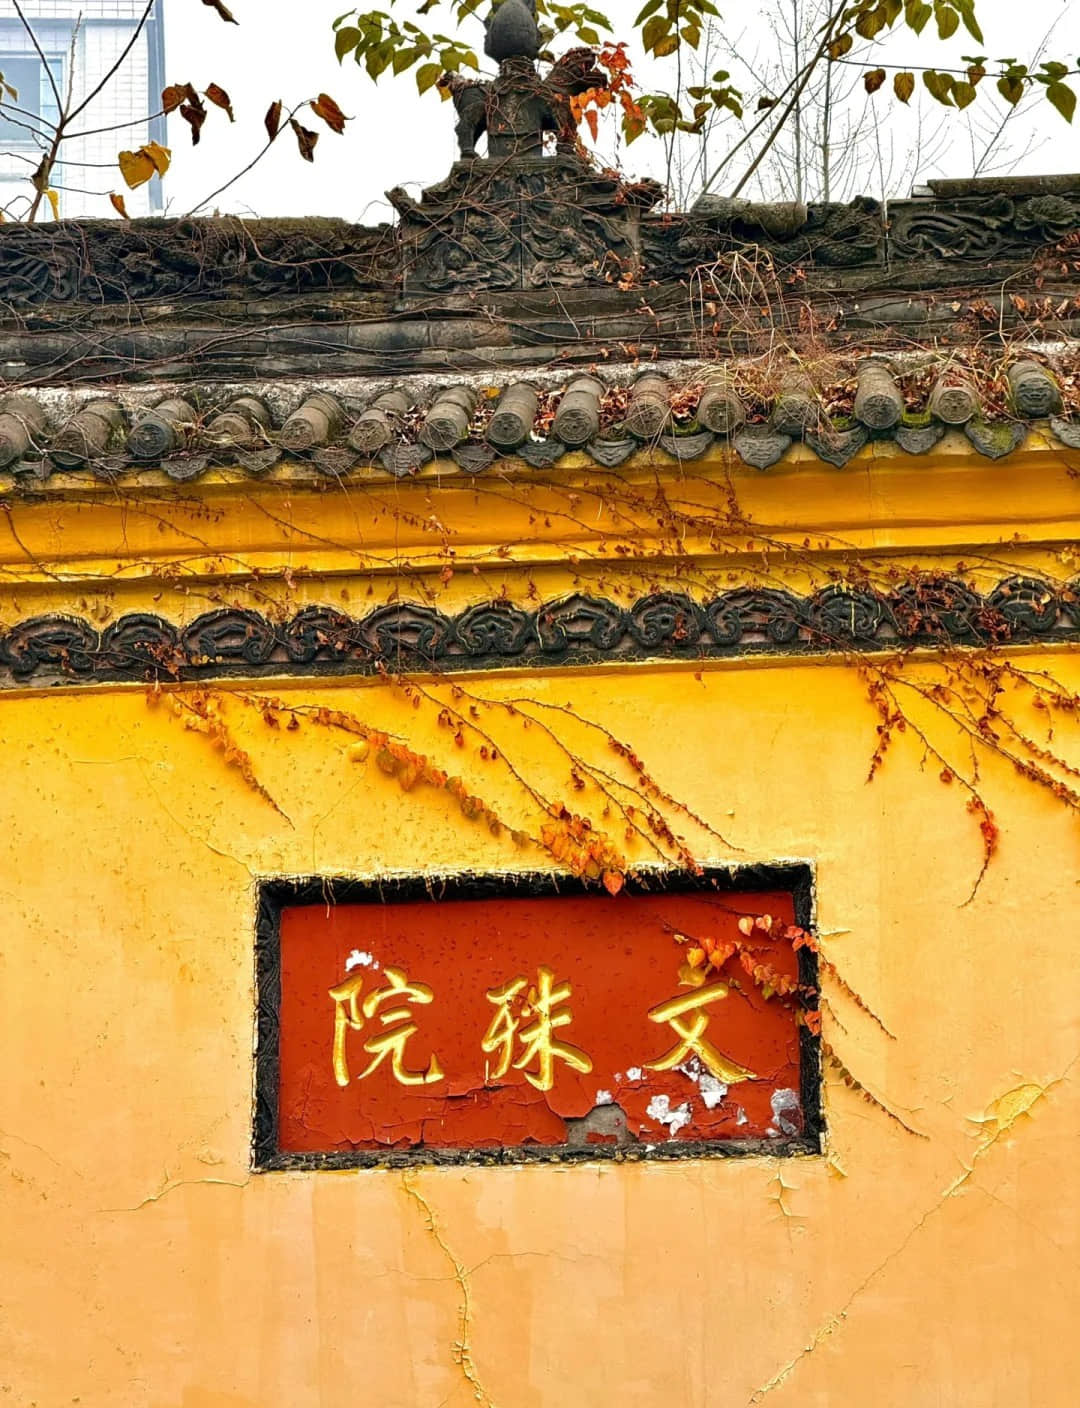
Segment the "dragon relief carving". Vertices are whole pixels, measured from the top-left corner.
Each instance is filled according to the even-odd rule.
[[[948,204],[918,200],[898,202],[890,207],[890,252],[894,258],[913,261],[929,257],[984,261],[1030,250],[1042,245],[1054,244],[1080,228],[1080,197],[1050,193],[1021,197],[996,195],[981,199],[952,200]]]
[[[235,218],[208,219],[68,222],[47,228],[12,225],[0,233],[0,300],[14,307],[83,302],[114,304],[141,300],[290,293],[326,287],[381,288],[394,285],[401,275],[396,233],[388,226],[364,227],[336,219],[273,219],[246,221]]]
[[[682,277],[726,254],[752,245],[766,250],[781,266],[800,265],[842,268],[884,264],[884,217],[878,201],[860,197],[847,204],[762,204],[705,197],[687,214],[649,218],[642,226],[642,253],[646,272],[655,278]]]

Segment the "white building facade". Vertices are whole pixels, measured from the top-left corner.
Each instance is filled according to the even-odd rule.
[[[116,159],[122,149],[134,150],[149,139],[165,143],[165,119],[160,114],[164,80],[163,0],[154,0],[147,15],[147,0],[19,0],[20,16],[11,0],[0,0],[0,73],[18,98],[5,91],[0,99],[0,204],[7,219],[24,219],[35,194],[31,178],[48,147],[62,105],[71,109],[91,99],[71,124],[72,137],[64,141],[52,179],[62,217],[105,217],[115,214],[108,193],[123,194],[131,216],[161,213],[162,189],[157,178],[133,192],[125,187]],[[36,218],[52,219],[52,212],[44,202]]]

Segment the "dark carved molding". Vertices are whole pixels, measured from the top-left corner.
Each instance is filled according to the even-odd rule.
[[[637,273],[639,257],[639,212],[619,180],[599,173],[577,157],[563,153],[555,157],[522,157],[509,161],[474,160],[456,162],[446,180],[425,190],[419,202],[399,190],[389,193],[401,218],[399,229],[406,292],[447,292],[472,289],[515,290],[614,284],[625,273]]]
[[[268,219],[245,221],[230,217],[207,219],[66,222],[48,227],[6,225],[0,233],[0,301],[18,309],[53,303],[128,304],[142,301],[263,296],[347,288],[380,290],[401,281],[397,235],[390,225],[367,227],[336,219]]]
[[[77,311],[95,309],[95,336],[107,349],[108,374],[124,375],[124,343],[108,331],[118,325],[138,341],[137,359],[169,365],[185,356],[184,310],[226,303],[234,337],[215,346],[223,364],[271,355],[235,332],[263,321],[266,301],[292,300],[310,310],[303,355],[336,362],[438,349],[426,320],[435,296],[458,297],[479,291],[527,295],[541,290],[639,288],[656,307],[655,285],[676,287],[723,257],[741,252],[767,277],[806,295],[874,293],[865,311],[847,310],[855,324],[912,320],[910,301],[879,296],[881,289],[980,289],[993,298],[1003,270],[1015,270],[1080,228],[1080,182],[1070,178],[1054,189],[986,181],[943,193],[880,204],[863,196],[848,203],[782,206],[707,197],[687,212],[651,213],[661,193],[655,182],[629,182],[587,164],[564,143],[553,157],[525,147],[510,156],[463,159],[417,200],[398,189],[389,194],[400,216],[397,225],[364,226],[335,219],[196,218],[69,222],[48,226],[0,227],[0,302],[10,326],[39,317],[60,328]],[[557,342],[560,310],[553,302],[544,322],[521,330],[535,340]],[[640,317],[641,332],[597,334],[611,340],[654,336],[656,318]],[[481,84],[466,84],[459,105],[486,101]],[[360,329],[354,341],[327,331],[342,322]],[[399,321],[419,300],[426,318],[418,322]],[[150,308],[165,312],[158,326],[142,325]],[[460,336],[461,307],[445,325]],[[27,350],[14,343],[8,360],[19,361]],[[322,295],[342,295],[330,310]],[[35,322],[33,335],[43,341],[48,334]],[[764,310],[763,326],[770,326],[776,313]]]
[[[889,249],[892,262],[911,262],[944,259],[976,263],[1028,256],[1038,249],[1058,242],[1080,227],[1080,191],[1073,193],[1048,192],[1018,196],[990,192],[974,197],[933,200],[917,199],[889,203]]]
[[[467,671],[513,666],[589,665],[658,659],[699,660],[745,654],[812,654],[1075,641],[1080,638],[1080,580],[1064,587],[1034,577],[1017,575],[984,594],[957,578],[924,577],[886,592],[832,585],[805,597],[773,588],[737,587],[699,604],[681,593],[653,592],[629,606],[577,592],[530,611],[505,601],[478,603],[451,617],[431,607],[400,602],[381,606],[358,618],[328,607],[308,607],[284,623],[252,610],[226,608],[208,612],[182,629],[150,613],[128,614],[102,631],[86,620],[61,614],[32,617],[0,631],[0,683],[9,688],[36,682],[187,681],[225,677]]]
[[[705,198],[688,213],[647,217],[641,224],[642,262],[647,275],[660,280],[680,279],[734,251],[763,251],[778,268],[819,266],[834,269],[886,267],[886,223],[883,207],[870,198],[858,198],[849,204],[833,203],[802,207],[798,216],[785,224],[768,218],[777,207]]]

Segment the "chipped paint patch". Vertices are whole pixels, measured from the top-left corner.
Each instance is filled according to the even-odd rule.
[[[711,1111],[717,1108],[728,1095],[728,1086],[707,1069],[698,1057],[695,1056],[677,1069],[697,1085],[703,1102],[707,1110]]]
[[[766,1132],[774,1138],[778,1133],[794,1137],[800,1132],[802,1121],[800,1100],[797,1091],[787,1088],[779,1088],[772,1093],[771,1100],[775,1128],[771,1128]]]
[[[661,1125],[666,1125],[669,1130],[669,1138],[674,1138],[680,1129],[691,1121],[692,1117],[689,1104],[685,1102],[674,1108],[671,1107],[670,1097],[666,1094],[658,1094],[651,1099],[646,1111],[648,1117]]]
[[[359,967],[368,968],[377,970],[379,965],[373,954],[369,952],[353,949],[348,956],[345,963],[346,972],[350,972]]]
[[[1019,1119],[1028,1114],[1037,1101],[1045,1094],[1046,1087],[1033,1083],[1025,1083],[1006,1092],[990,1104],[982,1115],[969,1117],[974,1123],[981,1125],[983,1135],[987,1142],[994,1140],[1010,1130]]]
[[[613,1104],[613,1097],[611,1091],[604,1089],[596,1091],[595,1102],[596,1107]]]

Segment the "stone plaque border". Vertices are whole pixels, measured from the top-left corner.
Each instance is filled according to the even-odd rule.
[[[317,877],[264,879],[258,885],[255,936],[256,1029],[252,1167],[255,1172],[460,1165],[607,1162],[723,1157],[821,1155],[825,1130],[822,1097],[820,1038],[800,1029],[800,1095],[806,1128],[798,1137],[763,1140],[664,1141],[653,1144],[527,1146],[472,1149],[398,1149],[316,1153],[282,1152],[278,1146],[279,1027],[281,987],[280,915],[286,906],[399,902],[425,900],[452,903],[456,900],[576,895],[597,891],[572,877],[549,872],[504,873],[485,875],[396,876],[379,879]],[[630,894],[657,891],[723,893],[786,890],[793,895],[796,924],[813,930],[814,872],[807,862],[787,861],[735,867],[709,867],[700,876],[669,869],[646,869],[626,881]],[[800,981],[817,986],[818,957],[805,947],[798,954]]]

